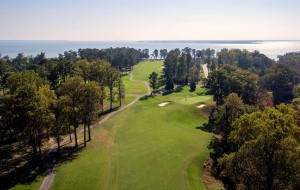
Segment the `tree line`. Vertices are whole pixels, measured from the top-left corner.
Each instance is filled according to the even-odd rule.
[[[243,50],[227,50],[225,49],[218,53],[216,64],[216,69],[212,69],[206,82],[206,86],[214,97],[216,104],[211,113],[208,124],[211,128],[214,135],[210,146],[212,149],[211,157],[214,162],[212,173],[218,178],[222,179],[227,189],[264,189],[268,190],[279,189],[299,189],[300,185],[299,181],[300,173],[300,140],[299,136],[300,128],[300,96],[299,74],[291,69],[300,64],[297,53],[289,53],[283,56],[280,56],[278,61],[273,61],[256,51],[250,52]]]
[[[20,54],[14,59],[6,60],[0,59],[0,71],[2,95],[0,99],[1,123],[1,144],[19,142],[23,148],[31,147],[32,155],[36,156],[42,154],[42,144],[51,137],[55,138],[59,151],[61,138],[65,135],[69,134],[71,142],[71,134],[74,133],[76,147],[78,146],[77,135],[77,130],[79,125],[83,125],[84,133],[84,147],[87,141],[91,139],[90,131],[90,127],[96,119],[98,114],[104,113],[105,102],[109,103],[108,110],[112,111],[116,102],[120,107],[125,96],[124,87],[122,80],[122,72],[107,61],[96,58],[92,60],[78,58],[75,53],[70,51],[57,58],[47,59],[44,53],[29,58]],[[86,128],[88,138],[86,140]]]
[[[188,47],[181,50],[177,49],[171,50],[167,55],[164,60],[164,67],[163,71],[165,79],[165,90],[170,91],[174,91],[174,84],[181,85],[189,85],[191,91],[194,91],[198,82],[199,82],[200,78],[201,65],[207,63],[210,67],[214,62],[215,50],[211,49],[196,50]]]

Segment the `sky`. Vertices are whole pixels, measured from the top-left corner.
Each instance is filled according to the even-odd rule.
[[[95,40],[103,40],[107,41],[114,40],[118,41],[135,40],[300,40],[300,0],[253,0],[249,1],[239,0],[216,0],[212,1],[206,0],[0,0],[0,40],[86,40],[90,41]]]

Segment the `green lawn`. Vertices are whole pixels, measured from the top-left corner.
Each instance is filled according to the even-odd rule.
[[[200,89],[192,93],[188,91],[188,88],[184,88],[180,93],[176,93],[166,96],[159,96],[142,101],[140,101],[133,106],[111,118],[100,127],[93,129],[92,133],[93,139],[83,151],[78,154],[76,159],[69,163],[60,166],[51,189],[205,189],[200,177],[201,167],[205,159],[209,153],[207,146],[211,138],[209,134],[197,128],[207,121],[205,117],[200,115],[195,105],[201,103],[212,100],[211,96],[199,96],[196,94],[203,94],[204,89]],[[135,80],[148,80],[148,76],[152,71],[161,72],[162,61],[148,61],[135,66],[135,70],[132,71]],[[127,93],[139,93],[143,92],[141,87],[129,80],[129,76],[125,76],[124,84]],[[169,101],[171,103],[164,107],[159,107],[158,104]]]
[[[123,83],[125,87],[125,93],[130,94],[143,94],[147,93],[147,89],[145,85],[142,81],[130,81],[130,75],[127,75],[122,78],[123,79]],[[135,80],[135,77],[134,78]]]
[[[180,103],[183,104],[189,105],[194,104],[205,102],[211,100],[211,97],[209,96],[198,96],[196,97],[185,97],[179,100]]]
[[[125,87],[125,92],[128,94],[143,94],[147,93],[147,89],[144,83],[140,81],[149,81],[148,76],[154,71],[160,74],[161,74],[162,70],[163,61],[143,61],[134,67],[134,70],[130,72],[134,75],[133,80],[141,80],[139,81],[130,81],[130,75],[127,75],[123,77],[123,83]]]
[[[142,189],[173,189],[206,189],[201,178],[201,171],[203,163],[209,152],[207,148],[211,138],[210,134],[201,130],[201,127],[208,119],[200,113],[196,106],[202,103],[213,101],[211,96],[202,96],[204,89],[197,89],[196,92],[189,92],[189,88],[187,87],[180,92],[165,96],[159,95],[153,98],[146,100],[140,101],[131,107],[115,115],[101,126],[92,129],[92,141],[88,143],[87,147],[74,155],[74,159],[63,164],[57,167],[57,173],[50,189],[87,189],[91,190],[96,189],[125,189],[123,190]],[[152,71],[161,72],[162,61],[146,61],[137,65],[132,72],[135,80],[144,80],[148,81],[148,76]],[[124,81],[126,93],[133,94],[145,93],[146,89],[143,83],[137,84],[129,80],[129,76],[124,76]],[[164,102],[171,102],[163,108],[157,105]],[[130,96],[127,101],[130,102],[134,97]]]
[[[179,99],[197,96],[196,93],[204,90],[199,88],[197,92],[191,93],[186,87],[182,92],[172,94],[168,96],[159,96],[142,101],[140,101],[133,106],[113,117],[100,127],[92,130],[93,139],[83,151],[79,153],[77,158],[71,162],[60,166],[51,189],[205,189],[200,177],[200,170],[204,160],[209,153],[207,146],[211,138],[209,134],[197,128],[207,121],[205,117],[200,115],[197,109],[194,105],[177,103]],[[168,101],[172,102],[164,107],[159,107],[158,104]],[[207,100],[211,100],[210,96]]]
[[[10,189],[14,190],[38,190],[41,185],[43,181],[44,177],[45,176],[38,176],[32,183],[28,184],[18,184],[14,187]],[[126,95],[124,100],[123,101],[123,105],[126,105],[133,101],[136,97],[137,96],[130,95]],[[80,135],[78,135],[79,141],[80,143],[80,139],[82,143],[83,136],[81,133]],[[107,100],[105,103],[106,107],[108,107],[109,103]],[[81,126],[77,129],[79,130],[83,127]],[[113,104],[116,106],[119,104],[117,103]]]
[[[135,66],[133,71],[132,72],[133,76],[134,74],[134,79],[137,80],[149,81],[148,76],[154,71],[158,73],[159,74],[161,74],[162,71],[163,61],[159,60],[160,61],[144,61]]]

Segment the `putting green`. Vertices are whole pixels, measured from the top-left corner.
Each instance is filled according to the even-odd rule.
[[[186,105],[189,105],[198,103],[205,102],[211,100],[211,97],[209,96],[199,96],[195,97],[190,97],[184,98],[179,101],[179,103]]]

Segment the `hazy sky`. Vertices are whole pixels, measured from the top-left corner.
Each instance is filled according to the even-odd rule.
[[[208,0],[0,0],[0,40],[239,40],[244,39],[255,40],[300,40],[300,0],[252,0],[248,1],[240,0],[216,0],[212,1]]]

